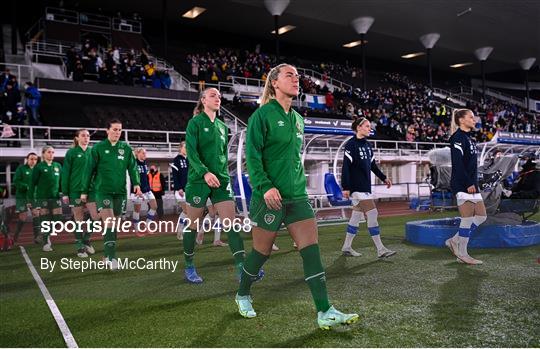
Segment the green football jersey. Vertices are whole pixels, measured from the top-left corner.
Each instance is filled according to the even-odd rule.
[[[21,199],[27,199],[30,194],[30,189],[32,181],[32,176],[33,168],[32,168],[26,164],[18,167],[15,173],[14,179],[13,180],[15,185],[16,191],[16,198]]]
[[[126,171],[128,172],[132,185],[136,186],[140,185],[140,178],[137,170],[136,161],[132,149],[126,142],[120,141],[113,146],[107,138],[92,147],[89,160],[88,171],[86,171],[83,180],[83,184],[82,193],[88,194],[91,182],[93,177],[94,191],[103,194],[127,194],[126,183]]]
[[[246,145],[246,158],[249,177],[253,190],[253,194],[261,197],[270,189],[274,187],[278,189],[283,200],[307,199],[306,179],[301,158],[304,130],[304,122],[302,116],[291,108],[289,113],[285,113],[284,108],[273,98],[270,102],[260,107],[250,117],[248,123]]]
[[[209,172],[213,173],[217,177],[221,183],[229,183],[230,179],[227,167],[228,163],[227,144],[228,146],[228,129],[224,122],[215,117],[214,122],[212,122],[207,114],[202,112],[191,119],[188,123],[186,134],[186,147],[189,164],[188,173],[188,183],[197,184],[205,184],[204,175]]]
[[[85,174],[88,169],[88,164],[91,152],[91,148],[89,146],[85,151],[79,146],[77,146],[68,150],[65,156],[62,169],[61,184],[61,188],[63,195],[68,196],[73,193],[79,193],[82,191]]]
[[[61,173],[62,169],[61,165],[55,161],[49,164],[45,161],[40,161],[34,168],[32,172],[32,184],[30,190],[32,195],[31,199],[55,199],[59,198]]]

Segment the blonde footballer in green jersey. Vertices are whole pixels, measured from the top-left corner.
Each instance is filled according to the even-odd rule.
[[[96,203],[100,217],[104,224],[105,229],[104,240],[104,256],[111,270],[118,270],[118,263],[116,256],[116,247],[117,233],[113,226],[113,217],[119,217],[125,210],[127,198],[126,179],[126,170],[128,173],[136,195],[141,196],[140,181],[132,148],[126,142],[120,141],[122,126],[121,120],[113,119],[107,124],[107,138],[92,147],[89,162],[89,166],[84,177],[81,198],[82,202],[87,202],[89,189],[93,179]]]
[[[89,130],[81,129],[76,131],[72,147],[67,152],[64,159],[61,179],[63,198],[63,202],[70,205],[74,220],[81,223],[84,219],[84,206],[86,206],[93,221],[99,219],[95,204],[86,203],[82,202],[81,198],[84,178],[86,171],[88,171],[91,148],[89,148],[90,138]],[[85,232],[81,230],[74,231],[76,242],[77,256],[81,258],[88,257],[88,254],[94,254],[95,251],[90,242],[90,238],[91,232]]]
[[[197,274],[193,261],[197,230],[202,229],[202,216],[208,199],[210,199],[222,222],[223,230],[227,232],[229,245],[239,276],[245,253],[243,241],[239,233],[232,228],[235,218],[235,207],[227,165],[228,161],[227,147],[228,141],[228,127],[215,116],[221,105],[221,96],[218,90],[214,88],[208,88],[203,91],[194,110],[194,115],[188,124],[186,132],[186,141],[187,155],[189,163],[187,183],[185,189],[187,208],[187,214],[190,225],[184,232],[183,242],[185,262],[185,279],[191,283],[202,283],[202,278]]]
[[[32,199],[32,207],[38,210],[40,219],[41,229],[43,221],[48,221],[53,222],[62,221],[62,210],[60,196],[61,196],[60,189],[61,166],[58,162],[54,162],[55,149],[51,146],[46,146],[42,148],[42,161],[35,166],[32,172],[32,180],[30,190],[30,196]],[[43,251],[48,252],[53,251],[49,232],[43,232]]]
[[[29,208],[31,204],[30,195],[30,190],[32,178],[32,171],[38,161],[38,155],[32,152],[27,154],[24,165],[17,167],[13,181],[14,181],[16,192],[16,211],[18,214],[18,219],[14,238],[14,242],[16,243],[26,220]],[[35,209],[31,209],[34,238],[35,243],[39,243],[40,234],[40,229],[39,212]]]
[[[350,324],[358,321],[359,316],[355,314],[344,314],[331,306],[328,299],[325,274],[320,255],[317,225],[313,211],[309,203],[306,188],[306,179],[301,157],[304,129],[303,117],[291,107],[293,98],[297,97],[299,92],[299,76],[295,67],[287,64],[280,64],[269,72],[261,100],[261,106],[251,116],[248,123],[246,146],[246,159],[249,176],[253,192],[250,207],[250,216],[252,223],[253,249],[245,261],[239,289],[235,299],[241,315],[248,318],[256,317],[256,313],[253,308],[250,292],[251,286],[271,252],[278,231],[282,222],[297,245],[303,261],[304,276],[313,297],[318,314],[318,324],[320,328],[327,329],[340,324]]]

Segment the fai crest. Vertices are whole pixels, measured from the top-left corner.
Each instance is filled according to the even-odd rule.
[[[195,204],[199,204],[201,202],[201,198],[199,196],[195,196],[193,197],[193,201]]]
[[[109,199],[105,199],[104,201],[103,199],[103,204],[106,206],[110,206],[111,202]]]
[[[265,214],[264,219],[264,220],[266,224],[270,224],[274,222],[275,218],[276,218],[274,214]]]
[[[119,150],[118,148],[118,152],[120,155],[124,155],[124,150],[125,149],[121,148]]]

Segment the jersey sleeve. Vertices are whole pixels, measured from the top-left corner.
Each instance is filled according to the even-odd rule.
[[[171,163],[170,163],[172,179],[173,179],[173,190],[175,190],[175,191],[180,189],[180,172],[179,165],[175,158],[173,162]]]
[[[342,169],[341,178],[341,185],[343,190],[349,191],[350,189],[350,172],[352,167],[353,159],[350,145],[348,142],[345,146],[344,153]]]
[[[81,192],[84,194],[88,194],[92,179],[93,179],[95,172],[98,160],[99,160],[99,154],[98,145],[92,147],[90,155],[87,159],[87,168],[83,175]]]
[[[140,178],[135,157],[131,148],[129,146],[128,149],[128,156],[127,169],[130,179],[132,187],[133,186],[140,186]]]
[[[198,127],[192,118],[188,124],[186,131],[186,144],[187,156],[189,160],[190,164],[195,172],[202,178],[203,178],[205,174],[209,172],[208,168],[202,162],[199,156],[198,149]]]
[[[29,193],[27,197],[28,197],[28,199],[34,200],[36,199],[35,194],[36,188],[38,184],[41,172],[39,167],[41,166],[37,165],[33,168],[32,175],[32,179],[30,183]]]
[[[72,152],[68,150],[66,154],[62,168],[61,177],[61,184],[60,189],[62,193],[66,196],[70,195],[69,194],[70,175],[71,171],[72,159],[72,155],[71,157]]]
[[[19,166],[17,169],[13,180],[15,184],[15,186],[17,193],[26,193],[28,190],[28,184],[24,182],[23,175],[23,167]]]
[[[260,190],[263,194],[275,186],[268,177],[265,171],[262,159],[262,155],[265,141],[266,129],[264,123],[261,119],[260,113],[257,110],[249,119],[248,123],[246,143],[246,157],[247,167],[252,187]]]

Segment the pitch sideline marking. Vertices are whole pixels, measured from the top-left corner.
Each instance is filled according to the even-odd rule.
[[[56,304],[28,256],[24,247],[20,245],[21,252],[28,266],[33,277],[38,285],[55,320],[62,334],[64,340],[68,348],[78,348],[76,341]]]

